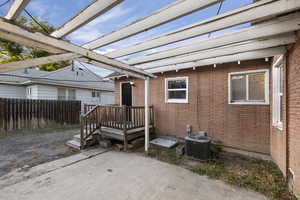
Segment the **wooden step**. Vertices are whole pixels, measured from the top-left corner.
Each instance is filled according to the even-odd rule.
[[[79,144],[81,140],[81,136],[82,135],[78,134],[73,136],[73,140],[79,142]]]
[[[80,142],[74,140],[71,140],[67,141],[66,145],[73,148],[80,150],[80,146],[81,148],[80,143]]]

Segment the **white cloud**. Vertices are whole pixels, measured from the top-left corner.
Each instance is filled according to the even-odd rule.
[[[96,38],[100,36],[101,35],[103,34],[98,30],[97,29],[83,28],[85,29],[81,29],[73,33],[69,36],[71,40],[74,40],[78,42],[82,42],[85,43],[91,41],[91,40]]]
[[[101,25],[101,24],[113,19],[123,16],[129,13],[132,10],[129,8],[124,8],[120,6],[113,8],[112,10],[90,22],[87,26],[96,26]]]
[[[48,5],[44,3],[41,1],[31,1],[28,7],[29,7],[30,11],[32,11],[33,15],[39,17],[37,18],[42,18],[46,13],[47,15],[48,9]]]

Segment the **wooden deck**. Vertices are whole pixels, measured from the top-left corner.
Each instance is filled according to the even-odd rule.
[[[128,142],[129,141],[139,137],[144,136],[145,126],[145,107],[139,106],[96,106],[87,113],[81,117],[81,146],[84,148],[87,139],[94,133],[99,131],[100,134],[105,137],[114,139],[124,141],[124,148],[126,151]],[[154,117],[153,106],[149,106],[149,125],[150,131],[154,129]]]
[[[124,141],[125,139],[125,135],[123,130],[107,127],[101,127],[101,130],[99,131],[100,135],[101,135],[108,138],[112,138],[120,141]],[[127,140],[129,141],[134,139],[140,137],[144,136],[144,132],[145,128],[144,127],[140,127],[140,128],[131,129],[126,132],[127,136]],[[150,125],[150,129],[153,129],[153,127],[154,126]]]

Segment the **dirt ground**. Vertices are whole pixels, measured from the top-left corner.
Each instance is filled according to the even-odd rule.
[[[70,129],[68,130],[64,130],[52,131],[45,133],[38,133],[22,135],[22,134],[13,135],[5,138],[0,138],[0,177],[6,174],[15,169],[26,170],[30,168],[39,164],[43,163],[74,154],[78,152],[70,148],[65,145],[66,141],[72,138],[74,134],[75,135],[80,133],[78,129]]]

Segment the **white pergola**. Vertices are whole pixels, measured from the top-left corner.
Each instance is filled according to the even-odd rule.
[[[60,61],[77,59],[83,62],[145,80],[145,150],[148,151],[149,139],[149,79],[155,77],[154,73],[169,71],[176,71],[190,68],[195,69],[202,66],[261,58],[267,58],[286,52],[286,46],[295,42],[295,31],[300,30],[300,0],[261,0],[248,5],[170,32],[105,54],[100,54],[93,50],[122,40],[172,21],[215,4],[223,0],[178,0],[155,12],[115,31],[100,37],[81,46],[76,45],[63,39],[63,38],[119,4],[125,0],[95,0],[89,5],[52,33],[50,35],[26,29],[17,25],[14,21],[31,0],[15,0],[5,17],[0,17],[0,38],[19,43],[27,46],[34,47],[53,53],[51,56],[4,64],[0,64],[0,72],[56,62]],[[138,56],[125,60],[115,59],[137,53],[197,37],[245,23],[252,23],[253,25],[246,28],[206,39],[198,40],[172,48],[156,51],[155,53]]]

